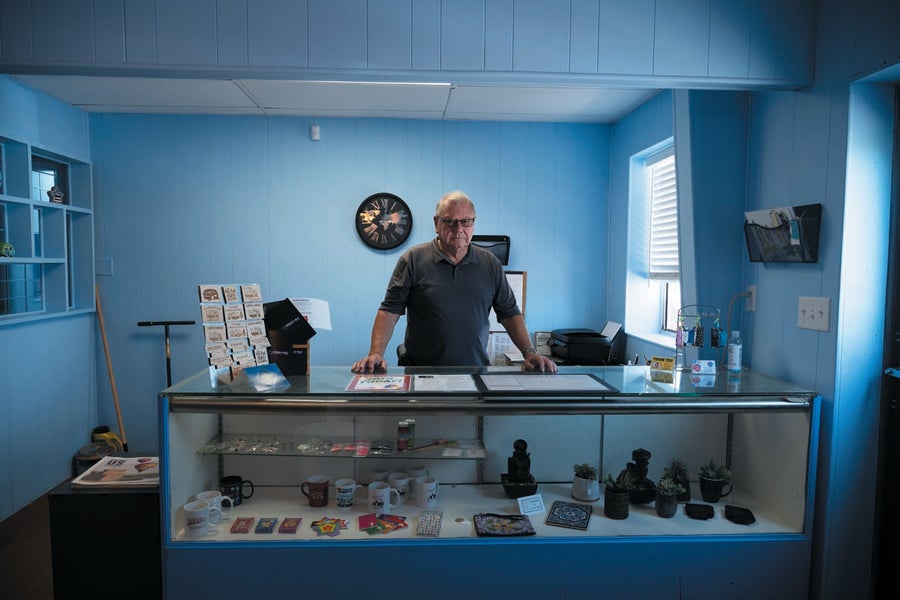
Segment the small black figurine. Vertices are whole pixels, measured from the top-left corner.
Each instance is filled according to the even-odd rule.
[[[530,472],[530,455],[527,451],[527,442],[521,438],[514,441],[514,454],[508,458],[508,472],[501,475],[501,482],[509,498],[518,498],[534,494],[538,488],[534,478]]]
[[[639,504],[645,504],[655,500],[656,485],[647,477],[648,471],[649,460],[651,456],[651,452],[643,448],[637,448],[632,453],[632,462],[627,463],[626,470],[631,474],[634,485],[629,491],[629,498],[632,503]]]
[[[508,472],[511,480],[518,482],[527,481],[531,479],[530,468],[530,455],[527,451],[527,441],[518,438],[514,443],[514,455],[508,458]]]

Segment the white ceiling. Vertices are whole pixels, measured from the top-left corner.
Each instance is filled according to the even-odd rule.
[[[657,92],[649,89],[564,86],[547,87],[522,85],[510,86],[434,83],[407,83],[226,79],[197,79],[48,75],[15,75],[25,84],[89,112],[111,112],[185,114],[268,115],[323,117],[365,117],[458,120],[575,122],[611,123],[630,112]]]

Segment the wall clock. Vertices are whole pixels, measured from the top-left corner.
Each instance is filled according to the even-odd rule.
[[[359,206],[356,212],[355,221],[357,231],[362,240],[371,247],[382,250],[392,249],[403,243],[410,236],[413,220],[412,214],[407,204],[399,197],[391,193],[381,192],[367,197]]]

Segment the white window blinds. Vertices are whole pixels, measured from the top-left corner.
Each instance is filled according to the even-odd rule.
[[[650,204],[650,227],[649,276],[653,279],[679,279],[678,207],[677,202],[677,185],[674,155],[670,148],[669,152],[658,154],[648,159],[647,168],[649,174],[651,195]]]

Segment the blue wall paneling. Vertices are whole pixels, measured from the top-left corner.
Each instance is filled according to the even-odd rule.
[[[900,52],[897,36],[891,34],[900,6],[894,2],[748,0],[742,3],[710,2],[709,75],[687,76],[676,83],[686,86],[795,85],[811,82],[815,58],[816,85],[801,91],[752,93],[750,110],[746,209],[784,204],[782,200],[824,202],[826,214],[823,242],[826,253],[817,265],[791,269],[744,264],[746,282],[757,282],[759,292],[750,359],[756,368],[821,391],[825,397],[823,421],[827,445],[854,444],[856,434],[833,426],[832,408],[844,400],[834,393],[834,375],[840,353],[836,333],[797,333],[796,298],[799,294],[839,298],[844,184],[848,142],[849,81],[895,61]],[[98,54],[81,65],[103,70],[111,65],[132,65],[172,72],[172,65],[156,66],[157,45],[171,42],[157,39],[157,3],[95,1],[93,31],[77,30],[87,26],[80,16],[66,23],[33,21],[31,11],[64,2],[4,2],[0,14],[0,67],[24,72],[35,64],[57,64],[48,68],[64,72],[56,55],[80,56],[89,37]],[[306,68],[308,2],[216,1],[217,26],[232,33],[216,40],[219,65]],[[667,79],[654,73],[655,36],[670,35],[647,26],[657,4],[652,1],[621,3],[598,0],[598,73],[624,75],[620,80],[662,85]],[[414,3],[410,38],[413,70],[441,70],[441,2],[431,0]],[[111,256],[118,248],[102,249],[113,229],[133,224],[129,234],[138,240],[125,265],[145,265],[157,259],[144,232],[148,208],[120,209],[106,203],[106,223],[97,222],[98,257]],[[847,561],[861,562],[827,539],[819,542],[817,569],[821,593],[859,593],[866,583],[844,567]],[[144,172],[165,163],[144,144],[139,150],[146,161],[123,161],[122,167],[132,178],[96,177],[96,188],[120,188],[127,204],[132,188],[147,187],[160,171]],[[38,114],[43,121],[58,111],[37,93],[24,100],[0,85],[2,113],[15,116],[14,128]],[[147,339],[144,347],[138,340],[136,359],[149,366],[158,360],[157,372],[145,372],[146,381],[128,384],[139,390],[151,390],[165,379],[159,339]],[[31,328],[53,327],[46,335],[60,339],[68,352],[97,352],[96,337],[72,338],[57,323],[27,325],[28,339],[34,339]],[[226,274],[238,277],[260,261],[264,248],[224,249],[218,256],[235,256],[236,266]],[[240,166],[227,174],[249,199],[262,187],[253,177],[265,180],[263,167],[248,168],[254,175],[242,177]],[[111,289],[108,295],[130,306],[118,325],[130,328],[147,306],[136,307],[138,294]],[[60,469],[57,463],[42,470],[33,485],[50,489]],[[610,179],[610,232],[624,210],[614,201],[615,174]],[[247,151],[234,141],[246,164],[264,163],[252,147]],[[115,160],[109,151],[92,157],[98,173]],[[70,391],[71,400],[89,408],[94,395]],[[6,356],[0,374],[5,377],[18,371]],[[608,314],[623,313],[614,303],[623,302],[610,293]],[[247,221],[247,208],[238,208],[231,222]],[[175,353],[192,341],[186,336],[175,340]],[[38,144],[45,132],[34,132],[28,142]],[[609,281],[614,282],[617,268],[610,258]],[[571,63],[579,69],[591,62],[581,57]],[[724,40],[732,40],[736,50],[723,51]],[[744,67],[742,43],[747,42],[748,67]],[[32,43],[39,34],[53,39],[44,43]],[[434,185],[427,195],[438,194],[445,185]],[[120,273],[123,266],[117,258],[113,272]],[[37,359],[29,349],[21,360]],[[822,497],[833,482],[824,479]],[[121,209],[122,221],[108,216]],[[355,261],[347,256],[340,258],[341,265]],[[688,64],[700,63],[704,58],[695,56]],[[68,3],[86,9],[88,2]],[[817,172],[801,165],[818,164]],[[474,2],[470,7],[477,12],[482,5]],[[150,293],[152,286],[145,285],[140,291]],[[504,56],[497,48],[489,56]],[[494,23],[489,31],[505,29]],[[239,22],[246,12],[246,26]]]
[[[577,83],[630,83],[705,87],[707,79],[719,79],[730,87],[740,83],[790,88],[812,82],[815,54],[813,45],[815,4],[812,0],[723,2],[671,0],[419,0],[415,2],[383,0],[206,0],[188,3],[166,0],[156,2],[36,0],[22,3],[6,2],[0,14],[0,63],[26,69],[32,60],[95,69],[103,71],[123,66],[140,67],[158,74],[194,72],[230,77],[257,67],[268,73],[342,79],[368,72],[375,79],[402,80],[411,68],[419,77],[445,81],[518,80],[526,83],[539,74]],[[586,74],[601,77],[584,80]]]
[[[605,241],[608,128],[602,125],[454,122],[363,119],[319,119],[323,140],[313,143],[308,137],[309,119],[272,117],[158,116],[102,114],[91,116],[91,133],[96,161],[97,253],[115,264],[114,276],[102,281],[111,333],[121,351],[139,360],[123,362],[118,377],[130,439],[153,446],[157,425],[148,413],[165,381],[160,332],[136,329],[137,320],[199,319],[196,286],[202,283],[258,282],[267,301],[296,296],[318,297],[330,302],[334,331],[322,331],[312,339],[312,363],[320,365],[350,364],[368,348],[371,323],[397,257],[407,246],[386,252],[373,251],[358,239],[351,216],[363,198],[377,191],[390,191],[406,199],[414,212],[414,228],[408,244],[427,242],[434,236],[432,217],[435,203],[444,192],[459,188],[470,194],[479,210],[476,232],[508,234],[513,239],[509,269],[528,271],[527,322],[531,330],[578,326],[600,329],[605,321]],[[206,366],[201,325],[173,331],[173,379],[179,380]],[[397,346],[404,333],[401,322],[389,347]]]

